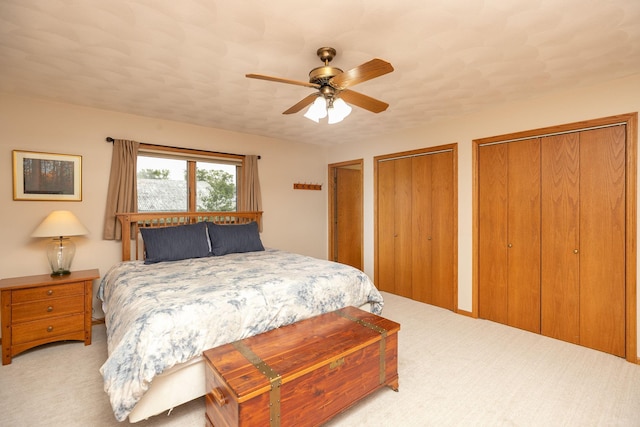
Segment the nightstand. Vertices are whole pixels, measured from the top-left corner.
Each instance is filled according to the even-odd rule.
[[[52,276],[48,274],[0,279],[0,303],[2,334],[2,365],[10,364],[14,356],[36,346],[56,341],[73,340],[84,341],[85,345],[91,345],[92,329],[92,285],[94,280],[100,278],[98,268],[89,270],[76,271],[64,276]]]

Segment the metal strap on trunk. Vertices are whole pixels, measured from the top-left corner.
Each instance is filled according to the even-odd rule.
[[[346,313],[341,310],[337,310],[336,313],[341,316],[345,318],[377,332],[381,335],[380,345],[380,349],[379,378],[380,384],[384,384],[386,381],[386,344],[387,330],[381,327],[371,323],[358,318],[352,316]]]
[[[270,395],[270,427],[280,427],[280,397],[281,375],[275,371],[255,353],[242,341],[237,341],[232,343],[233,346],[269,380],[271,386]]]

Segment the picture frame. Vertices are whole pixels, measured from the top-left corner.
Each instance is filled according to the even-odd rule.
[[[73,155],[13,150],[13,200],[47,201],[82,201],[82,155]]]

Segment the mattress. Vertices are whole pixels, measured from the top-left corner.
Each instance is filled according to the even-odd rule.
[[[241,339],[320,314],[348,306],[367,306],[374,314],[381,314],[383,298],[366,274],[350,266],[274,249],[262,251],[192,259],[147,265],[140,261],[129,261],[118,263],[108,271],[101,282],[98,294],[103,303],[108,341],[108,357],[100,370],[116,419],[123,421],[148,391],[153,382],[174,367],[199,358],[203,350]],[[201,395],[204,389],[193,392],[194,397]]]

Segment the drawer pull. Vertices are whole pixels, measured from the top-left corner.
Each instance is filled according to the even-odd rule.
[[[218,406],[222,406],[226,404],[227,402],[226,398],[222,392],[219,388],[214,388],[210,391],[215,401]]]
[[[53,311],[53,307],[52,306],[48,306],[47,308],[47,312],[51,312]]]
[[[52,327],[54,326],[48,326],[47,328],[47,332],[52,332],[54,328]]]
[[[47,292],[47,295],[51,296],[52,294],[53,296],[54,291],[51,289],[50,288]]]

